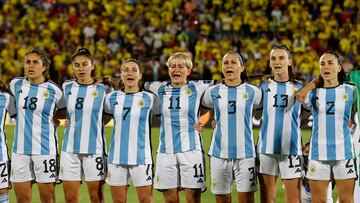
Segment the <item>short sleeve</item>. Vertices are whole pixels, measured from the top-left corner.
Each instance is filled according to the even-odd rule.
[[[258,108],[261,104],[262,96],[262,92],[258,87],[254,87],[254,106]]]
[[[311,100],[311,96],[313,93],[313,91],[311,91],[307,93],[306,99],[304,103],[303,104],[303,108],[309,111],[310,109],[311,111],[312,105]]]
[[[213,89],[213,87],[209,88],[205,91],[205,92],[202,99],[201,104],[203,106],[207,108],[213,108],[213,101],[211,96],[211,92]]]
[[[160,113],[160,103],[158,97],[156,95],[152,95],[153,99],[153,102],[152,111],[154,115],[159,115]]]
[[[16,113],[15,99],[14,98],[12,95],[9,95],[9,101],[8,103],[7,110],[10,116],[13,117]]]
[[[161,82],[146,82],[144,85],[145,90],[151,91],[153,93],[158,96],[158,91],[162,84]]]
[[[106,95],[105,100],[104,109],[105,113],[110,114],[112,115],[113,113],[112,107],[110,102],[110,98],[112,94],[113,96],[113,93],[110,93]]]

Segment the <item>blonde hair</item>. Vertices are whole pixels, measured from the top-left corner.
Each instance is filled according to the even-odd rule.
[[[175,53],[169,57],[166,63],[166,64],[169,68],[175,60],[178,60],[184,63],[184,64],[188,69],[192,69],[193,65],[192,60],[191,62],[191,58],[188,53],[184,52],[177,52]]]

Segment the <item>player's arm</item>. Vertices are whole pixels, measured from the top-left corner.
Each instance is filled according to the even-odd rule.
[[[295,95],[297,100],[302,103],[304,103],[306,99],[307,93],[316,88],[320,85],[320,80],[317,76],[317,78],[313,79],[310,83],[306,84],[303,88],[298,91],[297,91]]]

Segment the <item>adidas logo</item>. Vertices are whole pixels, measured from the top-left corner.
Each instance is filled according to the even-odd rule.
[[[72,95],[71,91],[66,95]]]
[[[149,177],[145,180],[147,181],[151,181],[152,179],[152,177],[151,176],[147,176]]]
[[[56,178],[55,174],[53,172],[49,177],[50,179],[55,178]]]
[[[160,92],[160,95],[166,95],[165,91],[161,91],[163,92]]]
[[[355,172],[351,169],[350,168],[348,172],[346,173],[348,174],[353,173]]]
[[[220,99],[221,99],[221,96],[219,95],[215,98]]]
[[[22,89],[21,89],[16,93],[23,93]]]
[[[271,92],[271,89],[269,88],[264,92]]]
[[[98,175],[99,176],[103,176],[104,175],[103,171],[100,171]]]
[[[118,104],[117,100],[113,105],[118,105]]]
[[[255,187],[256,185],[255,181],[253,181],[251,185],[251,187]]]
[[[296,173],[301,173],[301,172],[300,168],[297,168],[295,172]]]
[[[201,178],[196,182],[199,183],[203,183],[203,180]]]
[[[4,178],[1,183],[5,183],[8,182],[6,178]]]

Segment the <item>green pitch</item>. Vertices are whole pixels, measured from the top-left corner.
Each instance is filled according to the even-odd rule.
[[[209,177],[209,165],[208,156],[206,156],[206,170],[207,182],[208,190],[202,194],[202,198],[203,202],[215,202],[214,196],[211,193],[209,188],[210,184]],[[159,132],[159,128],[152,128],[152,138],[153,154],[154,160],[156,157],[156,151],[158,144]],[[206,154],[210,145],[212,129],[205,129],[202,136],[204,144]],[[281,181],[279,179],[277,186],[276,202],[284,202],[284,194]],[[13,141],[13,136],[14,126],[6,126],[6,132],[9,149],[11,149]],[[87,188],[85,183],[81,185],[80,202],[90,202],[87,192]],[[64,197],[62,185],[61,184],[56,186],[56,198],[57,202],[65,202]],[[135,190],[133,186],[131,185],[128,191],[128,202],[137,202],[137,195]],[[39,194],[38,193],[36,183],[33,187],[33,202],[40,202]],[[105,184],[105,198],[106,202],[111,202],[111,196],[109,186]],[[163,202],[163,198],[161,193],[155,190],[154,191],[154,202]],[[58,128],[59,142],[59,149],[61,149],[62,137],[64,130],[63,126]],[[310,136],[310,130],[303,130],[303,142],[308,141]],[[111,135],[112,128],[105,128],[106,138],[108,140],[110,139]],[[16,202],[15,195],[13,189],[10,192],[10,202]],[[259,199],[260,194],[257,191],[255,195],[256,202],[260,202]],[[255,140],[257,140],[258,133],[258,129],[255,129]],[[184,194],[182,193],[181,202],[185,202]],[[234,202],[235,201],[237,196],[234,194]],[[234,187],[233,192],[236,192],[235,187]],[[109,140],[107,143],[109,144]]]

